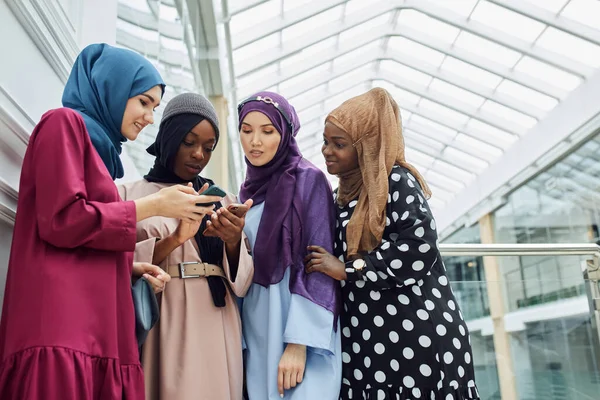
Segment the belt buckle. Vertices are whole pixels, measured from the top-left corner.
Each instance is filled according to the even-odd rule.
[[[182,262],[178,264],[179,268],[180,276],[181,279],[194,278],[198,278],[202,276],[198,274],[192,275],[186,275],[185,272],[185,266],[191,264],[201,264],[197,262]]]

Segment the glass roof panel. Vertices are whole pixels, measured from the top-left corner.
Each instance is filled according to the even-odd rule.
[[[514,66],[517,61],[521,58],[522,54],[503,46],[468,32],[462,31],[455,42],[455,46],[463,49],[487,59],[510,68]]]
[[[159,10],[160,18],[163,20],[170,22],[176,22],[180,21],[178,12],[176,8],[165,4],[159,1]]]
[[[151,12],[147,0],[127,0],[126,5],[148,14],[152,13]]]
[[[522,60],[518,62],[515,68],[516,71],[523,72],[565,90],[570,91],[575,89],[583,81],[578,77],[576,76],[549,65],[525,56]]]
[[[464,188],[464,184],[458,180],[452,179],[437,172],[433,170],[429,170],[426,174],[426,178],[440,187],[445,187],[454,192],[456,192]]]
[[[271,75],[277,72],[279,68],[277,64],[270,64],[272,65],[267,65],[263,67],[260,71],[253,73],[243,77],[236,78],[236,81],[238,88],[253,87],[253,83],[261,78],[265,76]],[[255,89],[251,89],[251,91],[255,91]]]
[[[234,64],[242,64],[243,66],[243,61],[256,56],[266,49],[278,47],[280,42],[279,33],[275,33],[268,36],[253,42],[241,48],[237,49],[233,51],[233,60]]]
[[[320,77],[327,75],[330,69],[330,64],[326,63],[319,66],[301,74],[300,74],[293,78],[283,82],[279,85],[279,89],[282,93],[293,87],[297,87],[302,84],[306,82],[310,82],[319,78]]]
[[[447,57],[442,64],[441,69],[447,71],[478,83],[488,88],[495,89],[502,80],[502,77],[457,59],[453,57]]]
[[[429,88],[444,94],[452,97],[459,101],[466,103],[476,108],[481,106],[485,100],[485,98],[481,96],[472,93],[466,90],[460,88],[438,79],[434,79],[430,85]]]
[[[356,26],[347,30],[346,30],[339,34],[339,41],[344,42],[354,37],[359,36],[373,29],[380,27],[389,22],[390,14],[386,13]]]
[[[454,165],[439,159],[433,164],[433,168],[437,171],[443,171],[448,174],[452,177],[461,181],[466,184],[470,183],[474,179],[476,175],[474,173],[466,171],[457,167]]]
[[[308,19],[291,26],[292,27],[287,28],[282,31],[282,41],[285,42],[296,39],[310,32],[316,26],[325,26],[340,20],[343,12],[343,5],[341,5],[316,15]]]
[[[346,9],[346,15],[353,14],[355,11],[362,10],[369,7],[370,6],[369,2],[365,2],[364,0],[350,0],[345,3]]]
[[[507,34],[527,41],[532,42],[542,33],[546,26],[543,24],[530,18],[486,1],[480,1],[469,18],[482,23]]]
[[[234,35],[251,26],[255,26],[260,23],[264,22],[268,23],[268,21],[280,15],[281,10],[280,1],[271,0],[255,6],[231,17],[230,24],[231,34]]]
[[[159,36],[158,32],[154,30],[146,29],[137,25],[132,24],[118,18],[117,23],[117,28],[120,29],[133,36],[139,38],[149,41],[154,41],[158,40]]]
[[[411,127],[415,124],[417,126],[421,126],[425,128],[424,133],[425,133],[429,130],[444,135],[452,140],[456,136],[457,132],[456,131],[436,122],[417,114],[413,114],[410,119]]]
[[[317,103],[312,106],[303,110],[298,112],[298,115],[301,122],[303,121],[307,121],[312,120],[322,115],[323,113],[323,107],[322,103]]]
[[[413,123],[426,128],[430,129],[435,132],[438,132],[452,138],[456,137],[457,131],[451,129],[441,124],[431,120],[423,117],[417,114],[413,114],[410,119],[411,124]]]
[[[380,64],[380,68],[387,70],[406,80],[422,85],[426,87],[430,84],[432,80],[431,76],[423,73],[414,69],[403,65],[396,62],[392,60],[383,60]]]
[[[369,80],[367,79],[373,75],[374,63],[371,63],[355,69],[349,72],[329,81],[330,87],[334,87],[346,81],[351,82],[359,82]]]
[[[567,1],[569,0],[524,0],[538,7],[543,8],[554,13],[558,13],[564,6]]]
[[[448,43],[453,43],[460,31],[460,29],[440,21],[414,9],[404,9],[399,12],[397,20],[397,24],[404,25],[422,32]]]
[[[322,84],[320,85],[308,90],[301,94],[297,96],[288,99],[293,105],[295,101],[303,104],[306,103],[306,99],[318,99],[321,101],[323,100],[322,97],[316,97],[324,92],[327,88],[327,84]],[[298,112],[305,109],[305,108],[300,109],[299,107],[295,107]],[[307,108],[313,107],[310,104]]]
[[[422,61],[424,61],[435,66],[439,66],[445,57],[445,54],[432,49],[416,42],[399,36],[389,38],[388,46],[393,49],[408,55]]]
[[[538,123],[536,119],[509,108],[490,100],[488,100],[482,105],[481,109],[504,118],[507,120],[515,122],[525,127],[529,128]]]
[[[447,8],[453,12],[460,15],[464,17],[469,17],[473,9],[479,0],[455,0],[451,1],[445,0],[430,0],[427,2],[433,3],[437,6],[439,6]]]
[[[599,18],[600,14],[600,1],[596,0],[572,0],[563,10],[560,14],[560,16],[576,21],[589,26],[593,28],[598,29]]]
[[[464,167],[469,168],[469,170],[475,170],[480,171],[487,167],[489,164],[485,161],[459,150],[452,147],[447,147],[443,152],[443,159],[444,159],[456,165],[460,165]]]
[[[415,132],[409,129],[403,129],[403,133],[405,137],[406,143],[408,145],[415,142],[419,142],[424,144],[437,151],[441,151],[447,146],[440,141],[432,139],[424,135]]]
[[[469,116],[453,110],[447,107],[432,101],[424,99],[420,102],[419,107],[430,111],[442,117],[442,119],[447,119],[454,120],[459,123],[462,124],[466,123],[469,119]]]
[[[345,100],[375,86],[387,89],[400,106],[407,146],[407,158],[422,170],[440,194],[440,200],[434,200],[440,207],[468,184],[541,120],[600,67],[600,46],[593,44],[598,36],[585,40],[585,35],[597,28],[598,0],[429,0],[393,3],[399,7],[392,11],[384,1],[357,0],[331,1],[332,8],[299,22],[294,22],[296,12],[313,8],[323,10],[323,4],[307,0],[253,1],[257,4],[234,16],[229,23],[234,41],[249,28],[277,22],[289,24],[282,30],[233,51],[233,71],[238,77],[235,83],[238,98],[245,92],[273,88],[288,97],[299,113],[303,126],[303,134],[298,139],[302,150],[320,167],[325,168],[318,147],[325,115]],[[557,63],[565,59],[573,60],[572,64],[562,67]],[[306,37],[310,46],[295,48]],[[255,66],[251,72],[245,66],[248,61]],[[387,7],[379,12],[373,7]]]
[[[588,41],[579,38],[563,31],[550,27],[540,36],[535,45],[558,53],[578,61],[595,68],[600,67],[600,46],[595,45]],[[600,17],[600,13],[596,17]]]
[[[356,59],[360,59],[360,56],[376,48],[381,46],[381,40],[377,40],[366,45],[358,48],[343,55],[334,59],[333,63],[334,67],[346,65],[350,62],[354,62]]]
[[[499,147],[506,148],[517,140],[516,136],[485,123],[476,119],[471,119],[466,125],[466,129],[472,128],[479,131],[483,133],[488,141],[492,141],[498,144]]]
[[[549,96],[528,88],[509,80],[505,79],[496,89],[498,92],[503,93],[525,102],[532,104],[541,109],[548,111],[554,108],[558,104],[558,100]]]
[[[430,165],[435,162],[435,158],[415,149],[409,146],[406,150],[406,155],[407,159],[414,160],[414,162],[423,165]]]
[[[283,11],[284,15],[288,13],[289,11],[297,9],[298,7],[307,5],[313,0],[283,0]]]
[[[482,141],[466,135],[460,132],[456,137],[456,142],[464,144],[484,153],[491,155],[496,158],[501,156],[504,152],[502,150],[496,147],[490,145]]]
[[[300,63],[305,63],[309,60],[315,55],[325,50],[329,50],[335,47],[336,42],[336,38],[332,37],[324,40],[311,46],[305,48],[301,51],[285,59],[280,62],[281,68],[285,68]]]
[[[187,52],[187,49],[185,43],[180,40],[173,39],[165,37],[161,35],[160,38],[160,42],[159,42],[161,46],[170,50],[178,51],[179,52]]]

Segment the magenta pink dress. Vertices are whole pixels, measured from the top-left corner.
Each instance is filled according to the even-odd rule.
[[[117,189],[101,159],[92,144],[81,116],[71,109],[61,108],[46,112],[32,134],[23,164],[17,214],[10,258],[0,331],[0,399],[89,400],[144,399],[144,383],[135,336],[134,312],[131,293],[132,252],[136,243],[136,212],[134,202],[121,201]]]

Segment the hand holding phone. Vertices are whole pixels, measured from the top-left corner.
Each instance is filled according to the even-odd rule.
[[[226,196],[227,194],[226,192],[216,185],[212,185],[202,193],[199,193],[200,196],[217,196],[222,198]],[[220,199],[212,202],[204,203],[196,203],[197,206],[209,206],[214,204],[219,201],[220,201]]]
[[[227,208],[232,214],[239,218],[240,218],[244,217],[246,213],[249,209],[248,205],[244,204],[232,203]]]
[[[244,218],[248,210],[252,207],[253,201],[250,199],[243,204],[234,203],[229,205],[225,208],[221,208],[212,214],[210,219],[207,223],[207,227],[203,233],[206,236],[220,237],[225,243],[234,243],[239,242],[245,223]]]

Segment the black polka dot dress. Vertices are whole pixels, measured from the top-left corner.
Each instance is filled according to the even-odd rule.
[[[480,399],[475,383],[469,334],[445,273],[445,268],[438,250],[436,227],[430,209],[416,180],[406,169],[395,165],[390,175],[386,226],[380,246],[365,256],[366,267],[359,272],[347,267],[347,280],[342,282],[343,303],[342,322],[343,378],[340,399],[413,399],[446,400]],[[346,262],[346,227],[357,203],[355,199],[345,207],[337,209],[336,255]]]

